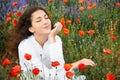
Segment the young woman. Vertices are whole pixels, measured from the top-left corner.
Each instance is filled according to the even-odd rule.
[[[59,80],[65,80],[65,71],[63,66],[65,63],[63,55],[62,46],[62,42],[60,38],[57,34],[61,31],[62,27],[62,24],[59,22],[58,22],[53,25],[49,17],[47,12],[42,8],[40,7],[33,6],[28,8],[27,8],[20,18],[17,27],[17,37],[14,38],[17,38],[17,43],[15,44],[19,46],[18,47],[19,61],[24,74],[28,80],[30,80],[28,76],[29,75],[27,72],[28,69],[39,68],[40,72],[39,75],[46,80],[56,80],[54,79],[56,75],[56,73]],[[72,63],[71,64],[73,65],[71,69],[73,70],[77,68],[79,63],[83,63],[86,65],[94,66],[95,64],[92,60],[88,59],[83,59],[76,62]],[[52,66],[51,65],[52,62],[58,61],[61,64],[56,68]],[[30,54],[32,56],[31,60],[26,60],[25,57],[26,54]]]

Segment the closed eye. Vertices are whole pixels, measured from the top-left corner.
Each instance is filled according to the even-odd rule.
[[[37,20],[39,21],[35,21],[37,22],[41,22],[41,20]]]

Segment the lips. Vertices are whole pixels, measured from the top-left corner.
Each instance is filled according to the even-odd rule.
[[[50,29],[50,27],[51,26],[47,25],[42,28],[46,29]]]

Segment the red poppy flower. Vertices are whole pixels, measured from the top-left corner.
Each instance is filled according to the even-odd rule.
[[[93,23],[95,27],[96,26],[98,25],[98,21],[95,20]]]
[[[88,33],[89,34],[91,35],[95,33],[95,31],[93,30],[89,30]]]
[[[80,9],[78,10],[83,11],[84,9],[84,7],[82,6],[78,8]]]
[[[18,2],[14,2],[13,1],[12,6],[17,6],[18,4]]]
[[[92,9],[93,5],[91,4],[92,3],[88,4],[87,8],[88,10]]]
[[[92,17],[94,16],[90,15],[89,14],[88,19],[92,19]]]
[[[94,8],[98,6],[97,5],[95,2],[93,5]]]
[[[112,36],[111,38],[112,40],[116,40],[117,37],[116,36]]]
[[[73,77],[72,76],[74,75],[74,72],[67,71],[66,73],[66,77],[69,79]]]
[[[120,7],[120,3],[118,2],[116,2],[116,7]]]
[[[67,24],[71,24],[73,22],[71,20],[67,20],[66,22]]]
[[[64,3],[67,3],[69,1],[67,0],[63,0]]]
[[[38,75],[40,71],[39,68],[34,68],[32,71],[32,72],[34,75]]]
[[[55,61],[51,63],[52,67],[56,67],[60,65],[61,64],[57,61]]]
[[[11,75],[16,77],[16,75],[17,77],[19,73],[17,71],[13,70],[11,70],[10,73]]]
[[[64,17],[63,19],[62,17],[60,21],[64,29],[65,27],[66,29],[65,21]]]
[[[73,64],[64,64],[64,68],[67,72],[68,71],[71,69],[72,65]]]
[[[48,0],[48,2],[53,2],[53,0]]]
[[[69,29],[65,28],[64,27],[63,32],[65,35],[69,34]]]
[[[26,53],[24,56],[25,59],[27,60],[31,60],[32,57],[31,54]]]
[[[76,22],[78,23],[82,21],[78,18],[76,18]]]
[[[10,72],[11,75],[14,76],[18,76],[21,70],[21,66],[17,65],[15,66],[14,66]]]
[[[19,10],[16,14],[17,16],[21,16],[22,14],[21,10],[20,12]]]
[[[85,34],[83,30],[79,30],[78,33],[79,36],[84,36]]]
[[[6,58],[6,59],[3,60],[3,64],[7,65],[11,64],[11,61],[10,60]]]
[[[110,73],[108,74],[107,74],[106,78],[107,76],[107,80],[115,80],[115,76],[111,73]]]
[[[51,14],[48,15],[50,16],[48,17],[53,18],[53,15]]]
[[[21,66],[17,65],[12,68],[12,69],[17,70],[15,71],[20,72],[21,68]]]
[[[12,21],[14,26],[16,26],[18,22],[18,21],[19,20],[15,19]]]
[[[11,17],[7,17],[6,20],[8,22],[12,21],[11,20]]]
[[[108,34],[112,35],[114,33],[111,31],[109,31]]]
[[[109,49],[105,49],[107,50],[103,50],[105,54],[111,54],[111,50]]]
[[[78,3],[81,4],[85,1],[83,0],[78,0]]]
[[[78,68],[80,71],[84,71],[86,67],[86,65],[82,63],[81,62],[78,66]]]
[[[8,17],[12,17],[12,13],[8,13],[7,15]]]

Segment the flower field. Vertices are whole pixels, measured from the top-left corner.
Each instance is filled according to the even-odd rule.
[[[11,1],[5,0],[1,0],[0,3],[0,8],[1,6],[0,13],[0,55],[1,59],[0,64],[0,80],[16,80],[21,76],[20,73],[20,68],[16,54],[17,53],[12,53],[6,54],[6,50],[8,35],[11,31],[11,29],[13,29],[17,28],[16,23],[17,25],[18,19],[22,14],[26,8],[27,6],[31,6],[36,5],[43,7],[48,11],[50,19],[51,19],[53,23],[55,23],[59,21],[62,23],[63,27],[62,31],[59,34],[62,40],[63,46],[64,58],[67,64],[66,63],[67,69],[70,68],[69,62],[70,63],[83,58],[88,58],[93,60],[96,64],[96,66],[94,67],[85,66],[84,64],[80,64],[74,74],[72,73],[67,73],[66,76],[70,76],[67,78],[71,78],[74,75],[78,76],[80,75],[84,75],[86,76],[86,80],[120,80],[120,0],[68,0],[9,0]],[[36,67],[33,71],[34,76],[33,77],[39,73],[39,71]],[[25,57],[26,59],[30,58],[30,55],[28,55],[27,58]],[[59,62],[55,66],[53,67],[59,66]]]

